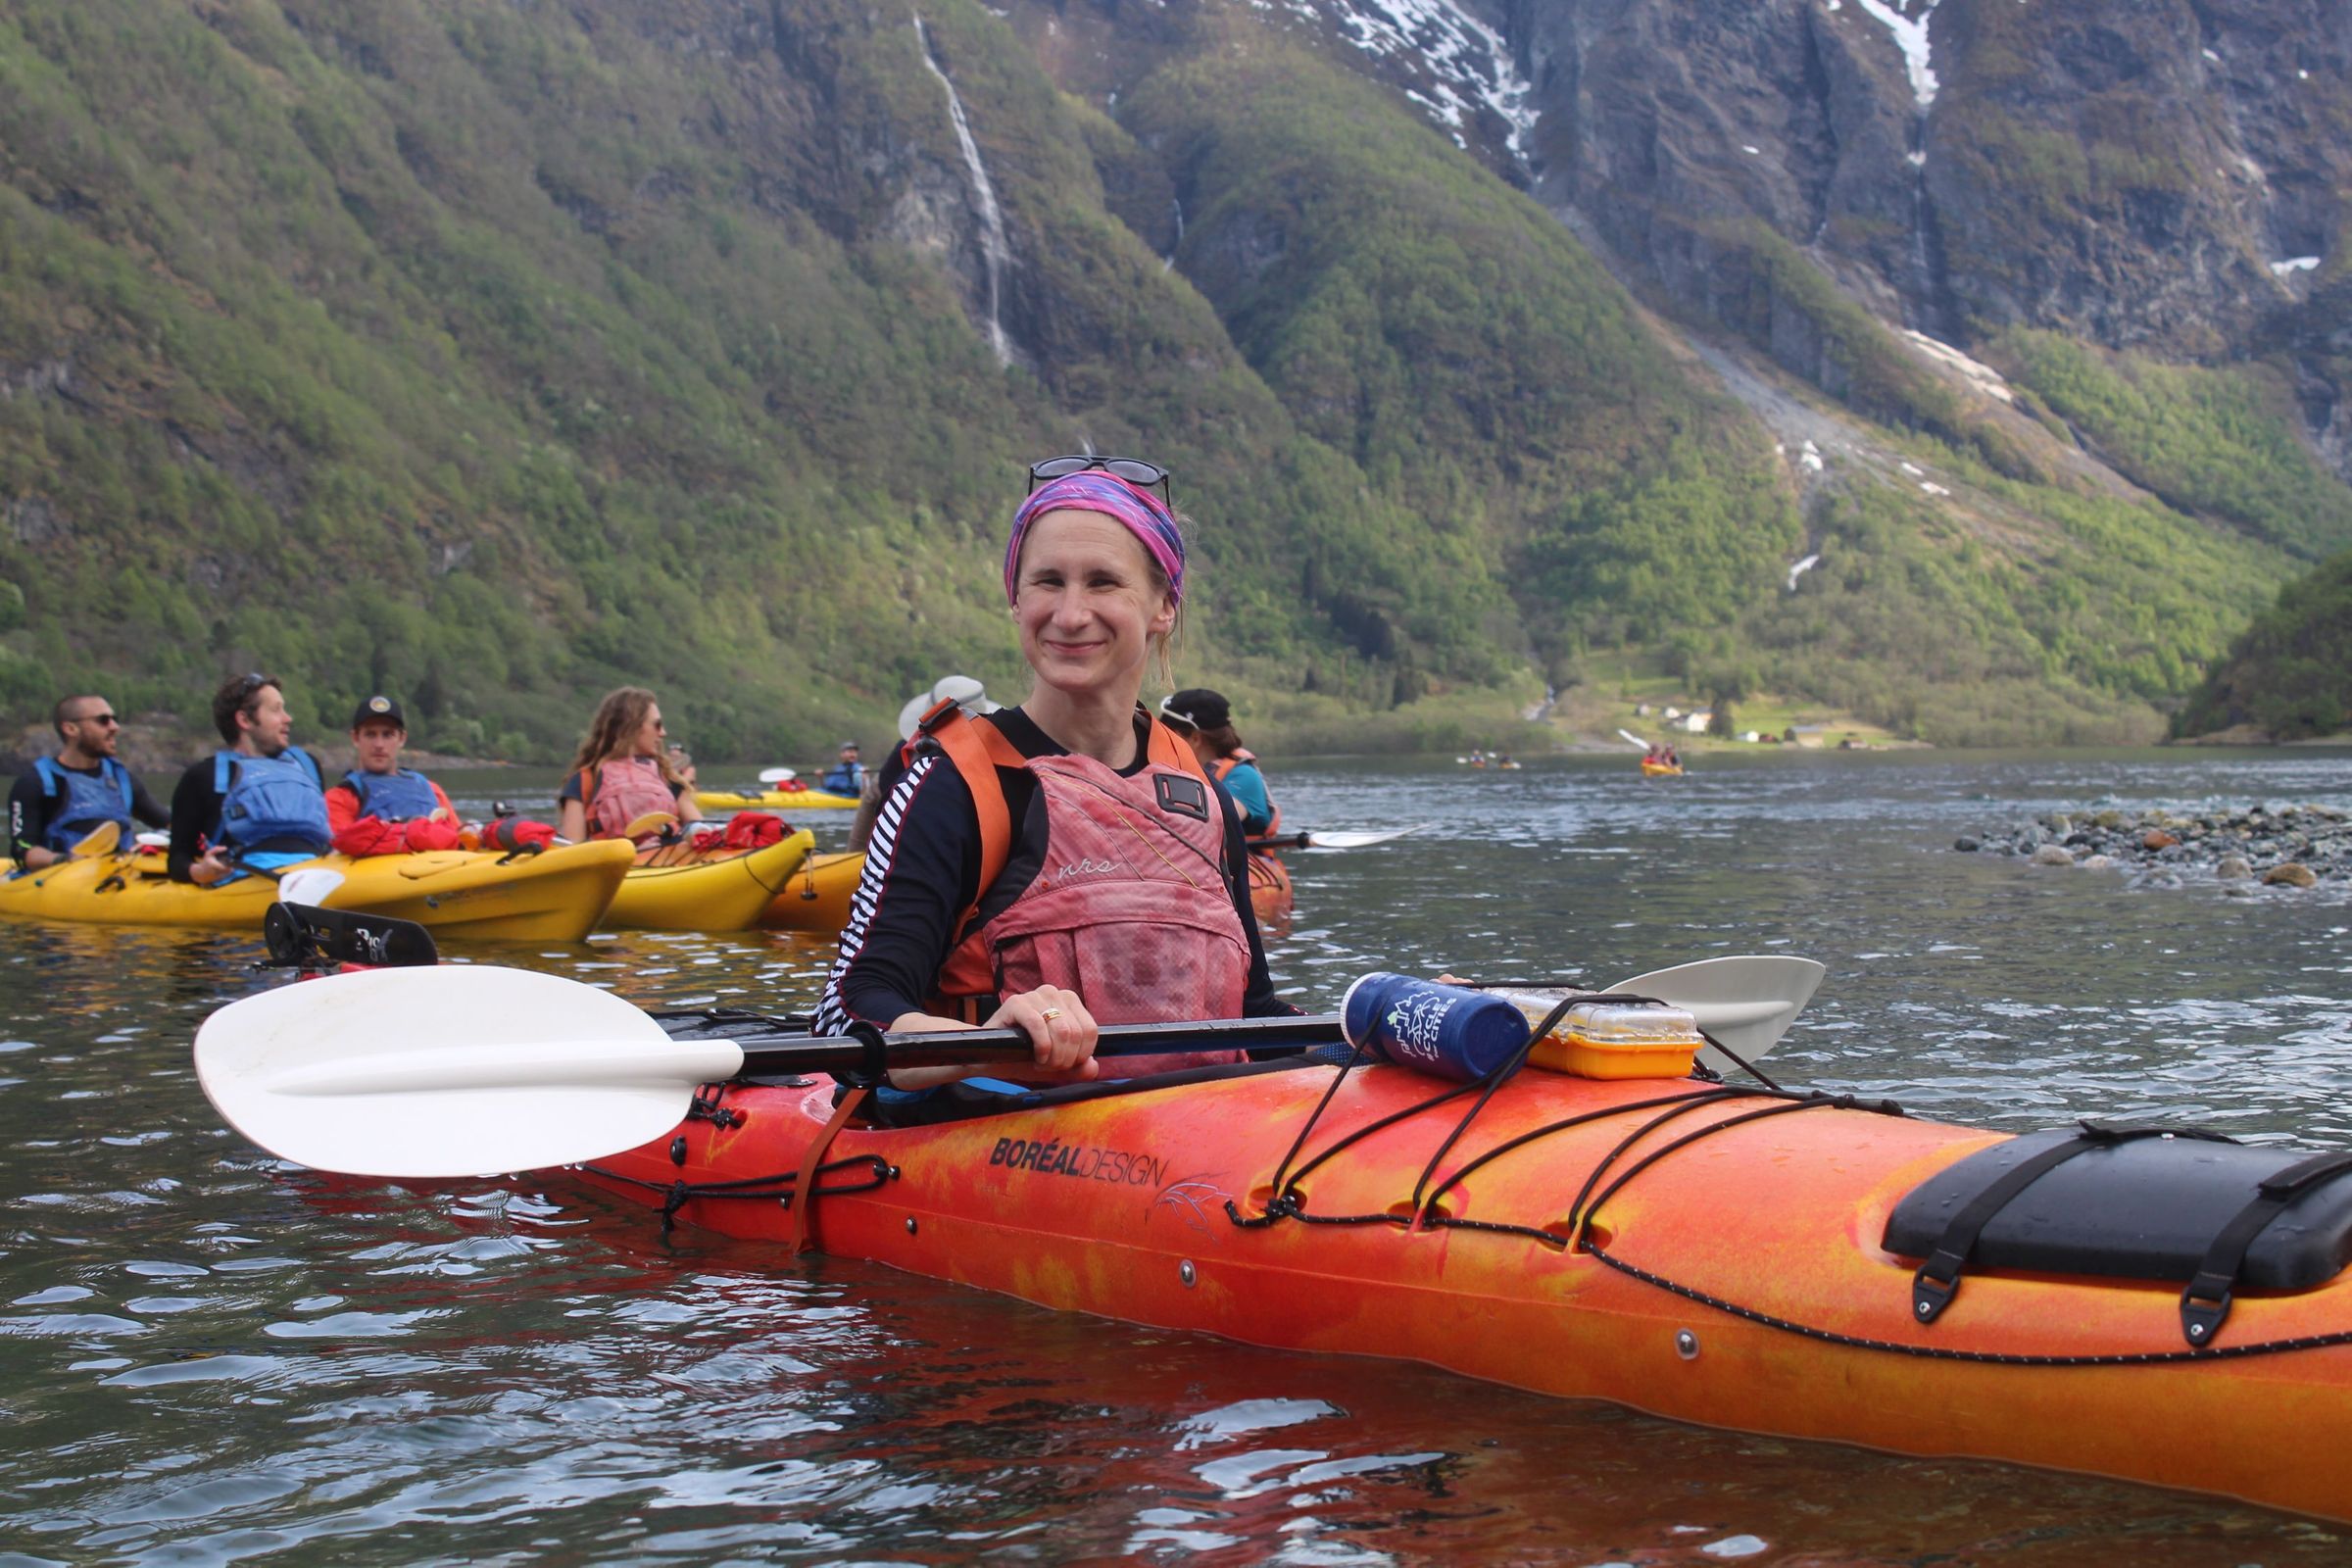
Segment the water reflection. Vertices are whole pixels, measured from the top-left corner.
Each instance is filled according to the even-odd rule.
[[[1470,1558],[1600,1563],[2333,1564],[2352,1550],[2346,1532],[2211,1501],[1989,1465],[1936,1463],[1699,1431],[1391,1364],[1293,1356],[1073,1317],[838,1259],[801,1263],[689,1231],[664,1239],[650,1216],[560,1179],[414,1190],[292,1172],[220,1127],[191,1082],[187,1036],[219,1000],[260,986],[257,940],[215,934],[15,927],[0,931],[0,1385],[12,1454],[0,1483],[0,1563],[474,1558],[518,1562],[1140,1557],[1327,1563]],[[1273,953],[1285,988],[1322,1007],[1363,967],[1583,972],[1600,982],[1710,952],[1801,951],[1831,964],[1825,991],[1773,1059],[1788,1080],[1863,1088],[1952,1118],[2038,1126],[2079,1110],[2189,1116],[2251,1136],[2352,1143],[2352,909],[2313,898],[2240,901],[1949,853],[1953,833],[2111,794],[2129,803],[2283,797],[2352,805],[2343,759],[1781,759],[1647,788],[1597,761],[1473,778],[1386,763],[1286,769],[1286,817],[1354,828],[1435,817],[1442,826],[1376,850],[1291,857],[1299,913]],[[830,955],[787,936],[627,933],[573,947],[471,948],[450,956],[564,972],[646,1003],[805,1006]]]

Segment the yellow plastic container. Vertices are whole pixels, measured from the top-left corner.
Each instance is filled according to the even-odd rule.
[[[1530,1051],[1528,1062],[1549,1070],[1593,1079],[1610,1080],[1689,1077],[1696,1053],[1703,1045],[1693,1013],[1679,1007],[1596,1002],[1578,1003]],[[1495,993],[1523,1010],[1532,1027],[1540,1026],[1567,993],[1508,990]]]

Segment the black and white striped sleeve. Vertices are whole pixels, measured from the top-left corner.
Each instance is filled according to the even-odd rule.
[[[918,757],[885,801],[878,814],[862,874],[817,1011],[818,1032],[836,1035],[854,1021],[886,1027],[904,1012],[923,1010],[956,936],[956,925],[976,897],[980,853],[977,811],[968,788],[953,764],[935,753]]]

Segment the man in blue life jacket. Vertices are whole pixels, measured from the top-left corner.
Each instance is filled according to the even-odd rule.
[[[330,834],[339,834],[363,816],[372,816],[388,824],[423,818],[457,824],[458,815],[445,793],[422,773],[400,766],[399,758],[407,737],[404,712],[396,699],[377,694],[364,700],[354,711],[350,731],[355,753],[355,767],[325,794]]]
[[[213,718],[225,745],[210,757],[185,769],[172,795],[169,872],[172,879],[210,886],[242,874],[248,868],[270,869],[323,853],[330,843],[322,776],[315,758],[289,744],[293,723],[276,677],[255,671],[226,681],[212,700]]]
[[[38,760],[32,772],[18,778],[9,795],[11,851],[20,867],[37,869],[62,861],[75,843],[111,820],[127,839],[138,823],[161,828],[170,817],[117,757],[121,722],[107,698],[85,695],[62,698],[53,709],[53,725],[62,743],[57,757]]]
[[[861,761],[859,744],[854,740],[842,742],[837,762],[823,774],[819,787],[826,792],[853,797],[861,796],[865,779],[865,770]]]

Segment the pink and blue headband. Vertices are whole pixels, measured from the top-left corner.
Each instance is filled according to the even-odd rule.
[[[1015,513],[1005,552],[1004,573],[1008,603],[1016,602],[1019,558],[1028,528],[1037,517],[1053,511],[1086,511],[1105,514],[1118,520],[1144,545],[1167,580],[1171,600],[1181,604],[1186,552],[1182,535],[1170,512],[1152,495],[1101,471],[1085,471],[1050,480],[1032,492]]]

